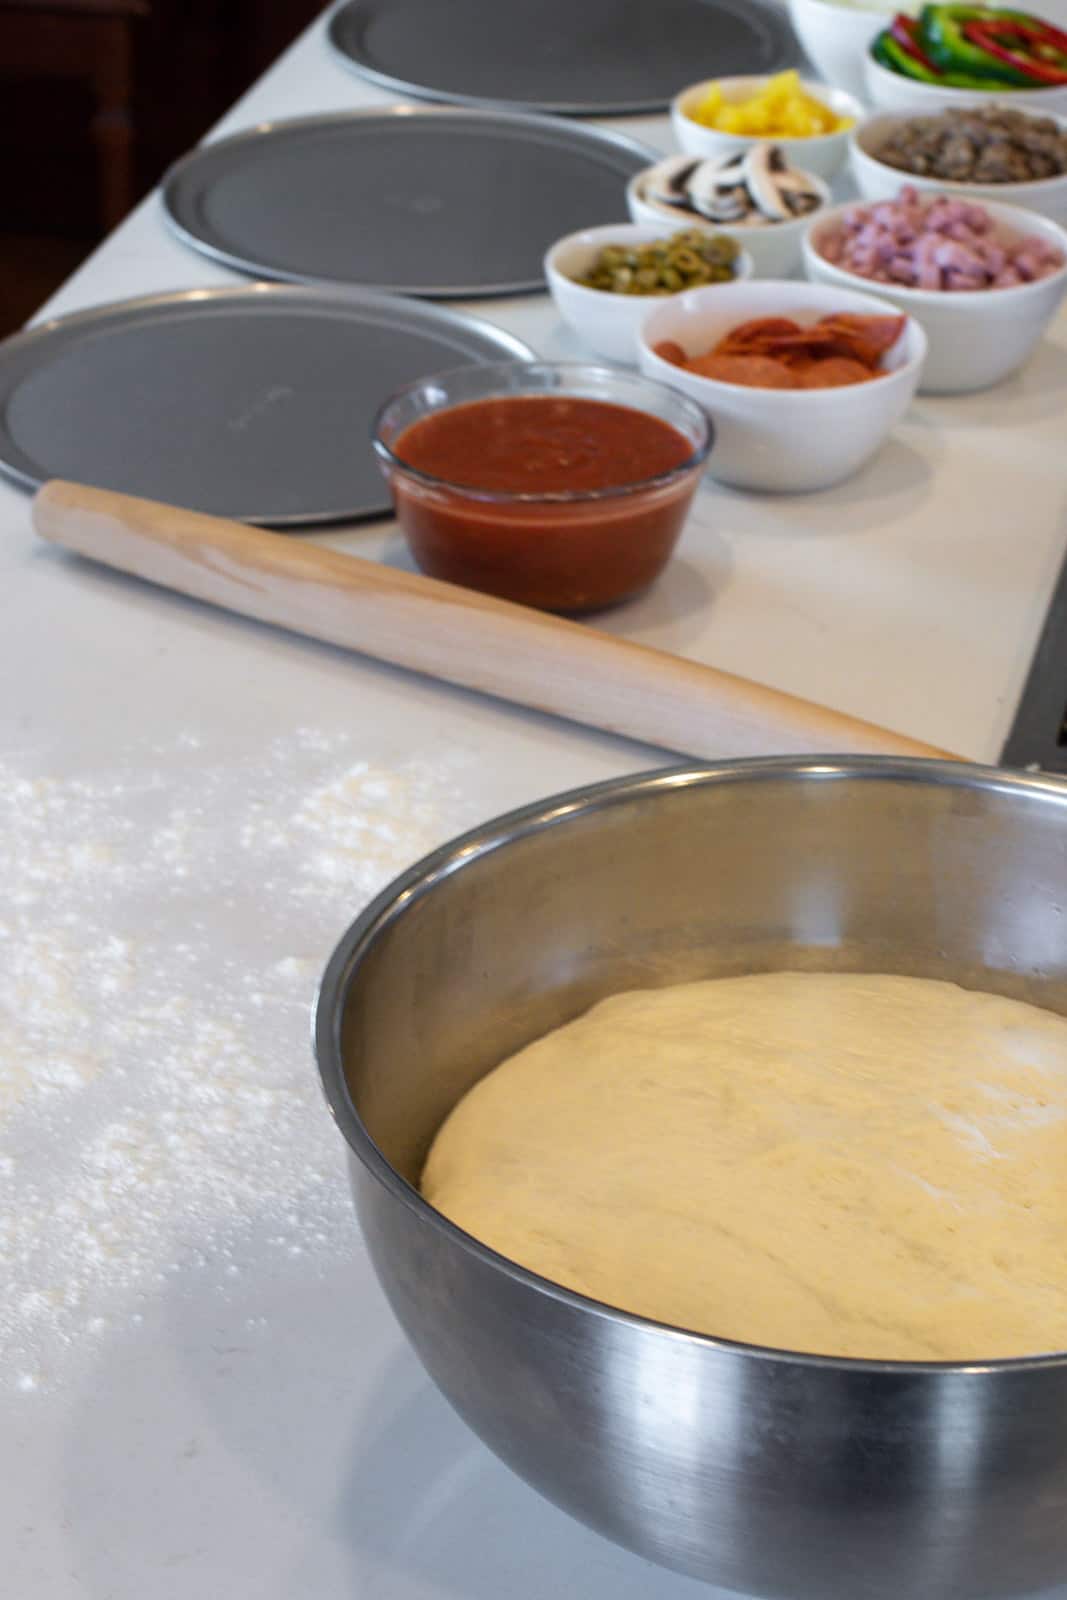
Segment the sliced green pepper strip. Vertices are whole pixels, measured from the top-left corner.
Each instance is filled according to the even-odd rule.
[[[871,47],[871,55],[880,64],[898,75],[941,86],[983,89],[988,87],[988,80],[974,78],[964,74],[943,72],[916,54],[906,50],[899,39],[895,38],[891,29],[887,29],[877,36]]]
[[[944,83],[943,75],[930,65],[925,65],[917,56],[907,49],[890,30],[886,29],[877,36],[871,48],[872,57],[882,65],[898,75],[929,83]]]
[[[1018,87],[1033,86],[1033,79],[1025,75],[1015,66],[1005,62],[967,37],[967,25],[975,23],[1032,23],[1035,19],[1026,13],[960,4],[927,4],[922,9],[918,23],[919,39],[928,58],[945,73],[963,73],[982,86],[1011,85]]]
[[[919,66],[931,72],[937,77],[941,76],[940,69],[927,57],[920,44],[918,34],[918,24],[914,18],[901,13],[894,16],[889,30],[893,38],[905,53],[915,59]]]

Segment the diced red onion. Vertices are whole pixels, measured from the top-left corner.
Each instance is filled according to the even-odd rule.
[[[981,206],[955,197],[935,197],[931,202],[910,185],[903,187],[896,200],[852,207],[845,213],[836,232],[820,242],[819,250],[828,262],[866,278],[910,288],[966,292],[989,288],[1012,287],[1050,275],[1064,265],[1064,256],[1036,235],[1022,238],[997,233],[992,216]]]

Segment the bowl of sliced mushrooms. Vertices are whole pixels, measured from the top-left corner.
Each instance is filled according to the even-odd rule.
[[[589,348],[608,360],[637,365],[638,332],[651,306],[669,296],[691,288],[738,281],[752,276],[752,260],[731,235],[706,227],[681,227],[672,231],[661,222],[650,226],[621,223],[590,228],[564,237],[549,249],[544,264],[546,279],[560,316]]]
[[[779,144],[759,143],[726,158],[702,158],[687,154],[675,154],[636,174],[627,187],[629,215],[636,224],[661,227],[672,221],[677,228],[712,228],[731,237],[751,258],[756,277],[786,278],[799,266],[803,233],[817,211],[830,204],[830,189],[821,178],[791,166]]]

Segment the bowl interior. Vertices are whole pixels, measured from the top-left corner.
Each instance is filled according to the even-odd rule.
[[[815,257],[822,267],[852,284],[867,284],[874,295],[882,293],[917,306],[953,304],[966,312],[969,308],[986,315],[992,305],[1006,309],[1026,298],[1041,295],[1067,275],[1067,231],[1048,217],[1021,207],[990,200],[984,195],[967,202],[981,207],[993,220],[996,235],[1003,240],[1018,241],[1028,237],[1039,238],[1059,252],[1062,259],[1058,268],[1030,282],[984,290],[973,294],[920,289],[865,277],[840,264],[831,261],[823,254],[822,243],[841,227],[842,219],[858,206],[874,206],[877,202],[854,202],[817,214],[804,238],[804,252]],[[921,190],[920,203],[924,213],[942,197],[937,190]],[[964,198],[957,193],[953,198]]]
[[[667,217],[654,224],[626,224],[598,226],[566,236],[551,247],[545,258],[546,275],[551,289],[558,294],[562,278],[564,291],[588,299],[591,304],[620,308],[620,313],[640,317],[642,310],[662,298],[648,295],[636,296],[615,293],[581,284],[576,280],[591,268],[602,250],[611,245],[637,246],[666,240],[679,232],[694,232],[713,237],[717,235],[735,236],[709,221],[680,215],[675,224]],[[750,277],[752,269],[751,259],[742,249],[734,262],[733,282]]]
[[[892,131],[923,115],[920,111],[919,112],[875,114],[854,129],[850,136],[852,145],[865,158],[899,179],[902,185],[906,183],[926,187],[937,186],[944,180],[914,173],[886,162],[881,158],[881,152]],[[1022,194],[1032,192],[1039,193],[1057,185],[1067,185],[1067,173],[1037,179],[1021,180],[1000,184],[977,182],[974,187],[986,193]],[[1019,113],[1039,118],[1047,116],[1057,123],[1061,130],[1067,129],[1067,118],[1019,106]],[[967,180],[953,178],[945,186],[956,190],[965,189],[971,186]]]
[[[905,77],[892,71],[873,57],[873,40],[864,53],[863,66],[868,88],[877,95],[877,103],[890,107],[934,110],[946,107],[999,102],[1021,109],[1042,109],[1046,106],[1059,114],[1067,104],[1067,87],[1057,85],[1007,89],[1003,85],[992,88],[988,91],[929,83]]]
[[[739,762],[628,779],[563,796],[487,825],[416,866],[361,917],[337,949],[319,993],[318,1046],[326,1091],[349,1143],[361,1150],[368,1136],[397,1174],[416,1185],[432,1137],[459,1098],[503,1058],[617,990],[777,969],[886,972],[941,978],[1067,1012],[1067,942],[1062,938],[1067,889],[1067,784],[962,765],[830,757]]]
[[[892,11],[880,12],[876,10],[854,9],[838,4],[836,0],[790,0],[790,15],[807,51],[824,39],[827,45],[841,47],[842,41],[854,49],[863,50],[876,33],[885,26]]]
[[[507,362],[455,369],[419,380],[386,401],[376,418],[373,442],[381,466],[387,474],[397,473],[437,489],[454,488],[465,499],[528,503],[532,500],[586,502],[626,493],[645,485],[637,481],[606,490],[559,491],[538,495],[484,491],[466,485],[455,486],[411,466],[395,453],[395,446],[406,428],[434,412],[487,399],[537,395],[592,399],[646,413],[674,426],[690,443],[692,455],[657,483],[686,475],[704,459],[710,446],[710,427],[700,408],[665,384],[620,370],[579,363]]]
[[[763,225],[717,224],[698,215],[681,212],[676,213],[681,227],[728,234],[751,254],[753,265],[757,265],[761,247],[766,241],[780,240],[784,237],[795,238],[823,214],[830,203],[832,191],[824,180],[806,171],[796,162],[792,162],[793,169],[799,171],[818,196],[818,204],[814,210],[788,220]],[[670,225],[670,219],[665,212],[658,211],[644,196],[647,169],[630,180],[627,186],[627,202],[631,215],[642,217],[642,226],[653,225],[651,219],[656,218],[655,226]]]
[[[734,140],[756,138],[749,135],[738,135],[707,127],[694,119],[693,113],[711,87],[718,86],[727,104],[735,104],[758,94],[770,79],[769,75],[704,80],[681,91],[675,99],[674,108],[677,114],[709,134],[721,133],[722,138]],[[860,102],[846,91],[809,79],[801,78],[801,87],[804,93],[819,101],[840,117],[848,117],[857,122],[866,114]],[[843,139],[849,129],[840,129],[833,132],[809,136],[774,136],[773,142],[789,148],[813,144],[821,140]]]
[[[661,341],[674,340],[691,356],[703,352],[737,325],[752,318],[786,315],[806,327],[835,312],[896,316],[901,314],[897,307],[871,293],[804,283],[759,281],[744,285],[744,293],[731,289],[728,299],[717,303],[698,289],[681,295],[649,316],[641,330],[641,343],[663,370],[665,382],[676,369],[656,355],[653,346]],[[883,371],[897,371],[921,359],[927,345],[921,328],[910,318],[902,336],[882,360]],[[850,404],[864,403],[856,389],[848,387],[804,392],[804,403],[832,403],[850,395]],[[743,388],[745,397],[759,396],[770,405],[791,404],[798,398],[797,391]],[[689,384],[733,391],[737,386],[689,373]],[[876,390],[865,385],[858,387],[871,400]]]

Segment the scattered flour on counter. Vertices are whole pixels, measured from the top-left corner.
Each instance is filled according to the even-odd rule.
[[[339,934],[372,895],[419,856],[475,821],[455,766],[412,761],[386,770],[356,758],[353,741],[309,730],[246,757],[217,759],[193,737],[180,735],[152,753],[153,766],[88,778],[30,778],[0,761],[0,833],[8,865],[0,916],[0,1272],[0,1380],[27,1394],[54,1386],[78,1349],[119,1322],[136,1323],[138,1304],[190,1263],[221,1280],[241,1273],[242,1237],[253,1224],[285,1253],[357,1247],[339,1142],[322,1102],[309,1044],[309,1010],[318,976]]]
[[[419,841],[416,856],[428,848],[432,818],[423,786],[391,776],[361,762],[303,796],[288,819],[280,820],[273,805],[269,810],[254,802],[240,834],[242,848],[256,852],[267,865],[275,855],[287,856],[295,846],[302,850],[308,875],[295,891],[304,897],[318,897],[326,885],[379,887],[378,876],[383,869],[391,876],[398,858],[416,859],[406,853],[406,841]]]

